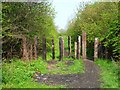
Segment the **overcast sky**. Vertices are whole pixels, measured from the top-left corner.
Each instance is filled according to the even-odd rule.
[[[89,1],[90,2],[93,0],[51,0],[53,3],[53,7],[54,7],[56,12],[56,16],[54,21],[56,26],[58,26],[60,28],[65,29],[67,25],[67,22],[72,19],[75,15],[76,10],[77,8],[80,4],[81,3],[84,1],[84,2]]]

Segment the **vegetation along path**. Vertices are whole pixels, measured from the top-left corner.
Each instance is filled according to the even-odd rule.
[[[47,84],[50,85],[65,85],[66,87],[73,88],[96,88],[100,87],[99,74],[99,69],[97,65],[95,65],[93,61],[87,60],[82,61],[84,62],[85,68],[85,72],[82,74],[74,74],[60,75],[48,75],[47,78]]]

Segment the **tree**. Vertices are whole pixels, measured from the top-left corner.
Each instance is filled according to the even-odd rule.
[[[78,10],[78,13],[77,13],[75,18],[70,22],[72,23],[69,23],[67,33],[70,34],[71,32],[74,39],[74,41],[77,35],[81,35],[82,31],[86,31],[87,33],[87,41],[88,43],[87,46],[89,50],[89,47],[93,46],[94,39],[95,37],[99,37],[100,40],[103,45],[109,49],[111,54],[110,53],[111,57],[117,58],[115,59],[120,59],[117,57],[120,57],[119,54],[120,56],[119,48],[120,50],[119,45],[119,39],[118,41],[119,35],[119,31],[118,14],[118,2],[96,2],[92,4],[87,4],[83,10],[82,11],[80,7]],[[111,34],[113,33],[117,33],[115,35]],[[90,49],[89,51],[91,51]]]
[[[52,4],[47,1],[41,0],[43,1],[37,2],[33,2],[35,3],[29,2],[22,3],[14,2],[6,2],[2,3],[2,34],[3,43],[2,41],[3,47],[3,56],[12,56],[13,52],[17,52],[19,55],[17,56],[21,56],[20,53],[22,48],[21,41],[23,34],[27,39],[27,45],[29,44],[33,44],[34,42],[33,40],[34,36],[37,36],[39,40],[39,43],[41,43],[41,39],[44,34],[46,37],[50,37],[54,36],[55,37],[57,36],[57,32],[55,28],[54,22],[53,21],[55,13],[54,14],[54,9],[52,8]],[[49,46],[50,42],[49,41],[47,45]]]

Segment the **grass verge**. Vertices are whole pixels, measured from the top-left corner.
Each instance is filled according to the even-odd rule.
[[[62,85],[52,86],[44,85],[46,84],[42,83],[33,82],[33,77],[32,79],[33,74],[37,71],[41,72],[43,74],[47,74],[51,72],[51,74],[70,74],[79,73],[83,72],[83,67],[82,60],[74,60],[74,64],[73,65],[69,65],[65,64],[65,61],[61,61],[54,65],[59,68],[56,69],[58,70],[53,69],[52,68],[50,72],[48,69],[48,66],[49,64],[40,58],[37,60],[28,61],[24,62],[22,61],[17,59],[13,60],[12,61],[11,63],[3,62],[2,65],[2,87],[5,88],[62,88],[66,87]]]
[[[101,72],[100,77],[101,75],[100,81],[102,82],[101,87],[104,88],[120,88],[119,86],[119,82],[120,82],[118,79],[118,71],[119,73],[118,63],[113,61],[107,60],[98,59],[94,62],[97,64],[98,64],[101,70]]]

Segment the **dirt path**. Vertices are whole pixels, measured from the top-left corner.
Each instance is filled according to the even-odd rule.
[[[66,87],[73,88],[99,88],[100,86],[100,82],[98,81],[99,79],[99,69],[97,65],[95,65],[93,61],[87,60],[82,61],[84,62],[85,68],[85,73],[81,74],[75,74],[61,75],[48,75],[47,80],[47,84],[50,85],[65,85]]]

